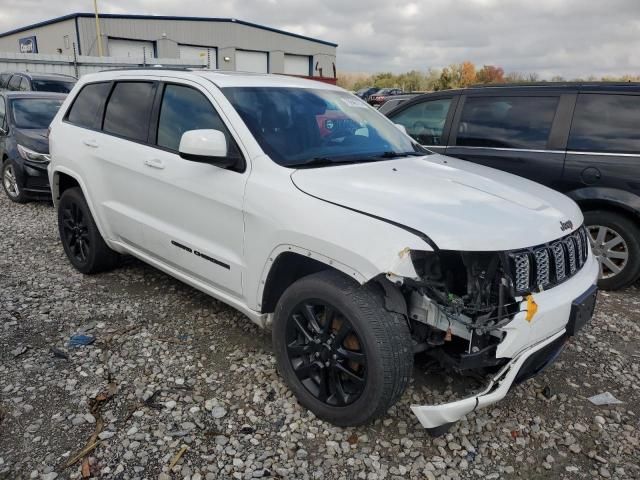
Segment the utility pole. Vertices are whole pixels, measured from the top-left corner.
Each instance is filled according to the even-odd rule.
[[[97,0],[94,0],[94,7],[95,17],[96,31],[98,50],[98,54],[101,58],[103,56],[103,52],[100,26],[98,13]]]

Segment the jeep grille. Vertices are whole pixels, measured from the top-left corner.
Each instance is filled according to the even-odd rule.
[[[575,275],[584,265],[588,256],[588,239],[586,230],[583,226],[572,233],[553,242],[523,250],[513,251],[508,254],[516,294],[524,294],[543,289],[548,289],[565,281]]]

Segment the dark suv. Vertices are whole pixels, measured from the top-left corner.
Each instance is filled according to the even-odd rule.
[[[17,72],[5,72],[0,75],[0,89],[5,89],[11,91],[36,91],[61,93],[68,94],[76,83],[76,78],[68,75],[49,73]]]
[[[640,83],[551,83],[476,87],[425,94],[402,104],[387,114],[395,123],[403,125],[411,136],[434,151],[510,172],[536,181],[564,193],[576,201],[582,208],[589,231],[593,250],[600,260],[601,272],[600,287],[607,289],[619,289],[632,283],[640,277]]]

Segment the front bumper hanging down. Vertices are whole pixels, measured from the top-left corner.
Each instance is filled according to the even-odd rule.
[[[559,340],[566,335],[566,330],[564,329],[538,343],[511,359],[497,374],[493,376],[484,390],[470,397],[452,402],[438,405],[413,405],[410,407],[424,428],[433,429],[456,422],[466,415],[476,410],[498,402],[504,398],[507,394],[527,360],[546,347]]]

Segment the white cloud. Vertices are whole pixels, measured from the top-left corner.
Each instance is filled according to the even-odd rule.
[[[100,10],[106,13],[129,13],[233,17],[288,30],[338,43],[338,67],[346,71],[402,71],[412,69],[424,70],[470,59],[478,65],[498,64],[508,71],[537,72],[546,77],[558,74],[568,77],[627,73],[640,74],[640,55],[637,48],[637,39],[640,35],[640,0],[611,0],[604,2],[577,0],[411,0],[267,0],[127,0],[99,0]],[[63,2],[51,2],[47,0],[3,0],[0,12],[0,32],[75,11],[86,11],[92,4],[85,0],[67,0]]]

